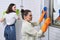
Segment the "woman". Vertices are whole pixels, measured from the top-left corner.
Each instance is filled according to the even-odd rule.
[[[34,29],[32,23],[31,24],[32,18],[32,14],[30,10],[21,10],[23,20],[22,25],[21,33],[22,35],[22,39],[20,40],[36,40],[37,37],[42,37],[42,36],[45,31],[41,30],[38,32]],[[34,24],[39,24],[37,23],[36,23]],[[44,28],[43,26],[42,30]],[[42,21],[41,19],[40,22]],[[47,24],[46,21],[45,23]],[[43,16],[44,16],[44,15],[43,14]],[[41,18],[42,18],[42,17],[41,16]],[[49,24],[48,23],[48,25],[49,25]],[[45,28],[46,28],[46,27],[45,26]]]
[[[8,8],[6,12],[6,13],[3,18],[0,19],[0,22],[3,22],[5,20],[7,25],[6,26],[4,32],[4,36],[6,40],[16,40],[16,34],[15,23],[18,18],[19,20],[19,18],[16,14],[16,5],[12,3],[11,3]]]

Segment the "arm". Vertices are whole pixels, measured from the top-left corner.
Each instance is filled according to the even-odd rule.
[[[39,22],[32,22],[30,23],[34,26],[38,26],[39,24]]]
[[[28,25],[26,29],[25,27],[25,33],[28,35],[37,37],[38,36],[42,36],[43,33],[41,29],[38,33],[33,27],[32,28],[29,24],[29,27]]]
[[[45,11],[43,10],[41,15],[38,21],[40,23],[41,23],[44,17],[45,13]]]
[[[42,21],[44,17],[45,13],[43,10],[42,13],[38,21],[39,22],[31,22],[33,26],[38,26]]]
[[[20,20],[20,16],[15,13],[15,19]]]
[[[3,22],[5,20],[6,16],[6,11],[4,11],[3,14],[2,18],[0,18],[0,22]]]
[[[48,27],[51,22],[50,18],[48,17],[45,21],[42,27],[41,26],[41,30],[45,33]]]
[[[48,27],[51,22],[49,16],[45,21],[39,32],[38,31],[37,37],[43,37],[43,35],[47,30]]]

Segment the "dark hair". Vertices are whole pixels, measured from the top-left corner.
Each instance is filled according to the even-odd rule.
[[[32,11],[25,9],[27,10],[21,9],[21,11],[22,15],[21,13],[23,20],[25,15],[26,16],[27,16],[29,11],[30,12]]]
[[[16,4],[11,3],[8,8],[6,12],[7,14],[11,12],[16,12],[12,10],[12,7]]]

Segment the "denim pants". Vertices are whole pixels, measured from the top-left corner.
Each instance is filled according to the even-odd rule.
[[[4,33],[5,40],[16,40],[16,33],[15,24],[11,25],[7,25],[5,28]]]

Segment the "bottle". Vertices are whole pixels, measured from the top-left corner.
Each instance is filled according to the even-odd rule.
[[[46,20],[47,16],[47,13],[45,13],[44,17]],[[44,7],[44,11],[47,11],[47,7]]]
[[[59,10],[59,18],[60,16],[60,8]]]

